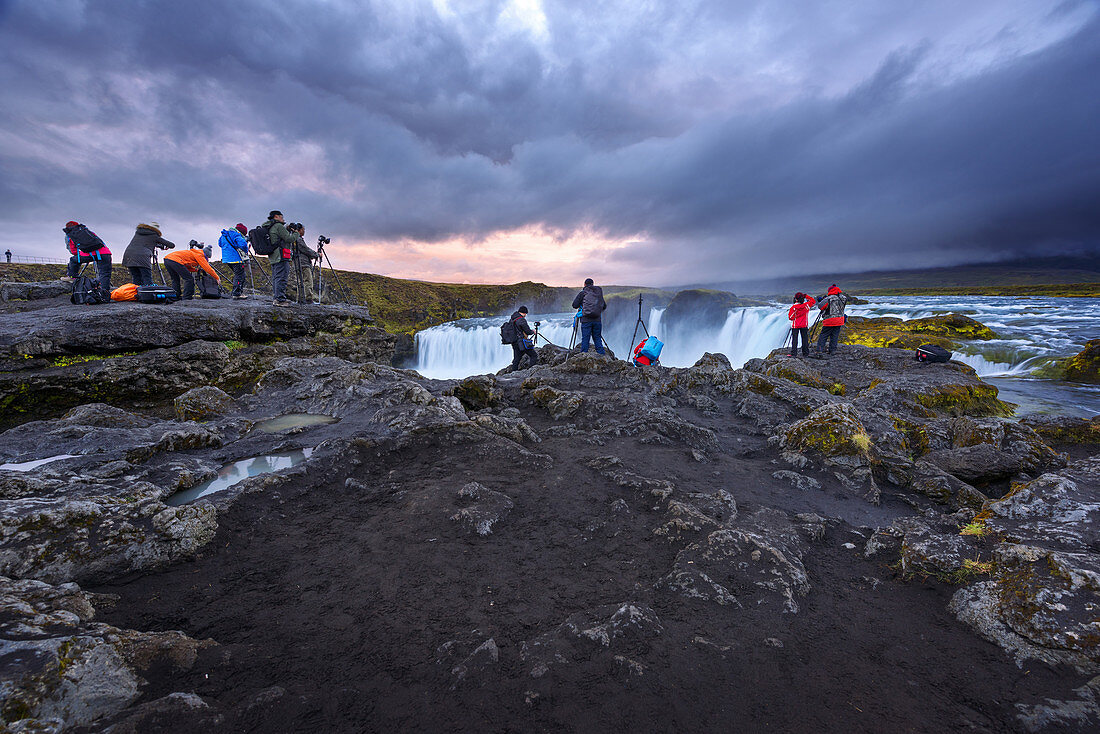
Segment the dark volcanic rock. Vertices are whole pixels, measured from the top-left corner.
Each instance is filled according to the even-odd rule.
[[[305,306],[279,310],[257,303],[195,301],[159,306],[132,303],[110,304],[106,311],[67,306],[8,316],[0,327],[0,350],[7,368],[0,372],[0,425],[11,425],[28,420],[55,416],[75,405],[93,400],[124,406],[146,406],[167,403],[193,387],[214,384],[234,390],[251,383],[279,359],[289,356],[333,355],[355,362],[391,360],[395,337],[368,325],[370,319],[366,308],[343,306]],[[273,340],[270,344],[248,344]]]
[[[1014,651],[1026,644],[1091,673],[1097,663],[1089,633],[1095,602],[1095,466],[1063,463],[1033,430],[1008,420],[996,392],[962,364],[918,365],[907,351],[844,346],[833,359],[799,363],[775,356],[735,371],[721,355],[707,355],[691,368],[641,370],[621,361],[546,346],[541,364],[517,373],[438,382],[343,352],[355,334],[333,332],[245,346],[226,345],[207,361],[215,383],[239,386],[204,423],[163,420],[101,404],[79,406],[62,418],[29,422],[0,436],[0,460],[19,462],[65,453],[75,455],[28,471],[0,471],[0,570],[59,582],[85,578],[120,598],[106,618],[117,629],[174,630],[226,644],[219,654],[197,652],[189,670],[163,662],[120,679],[121,696],[77,722],[92,728],[202,730],[464,730],[489,720],[495,728],[558,731],[602,725],[631,730],[847,729],[1012,730],[1023,708],[1073,701],[1084,683],[1061,668],[1035,666],[1023,677],[1011,658],[953,619],[947,603],[982,634]],[[190,505],[167,507],[162,500],[246,459],[306,449],[312,453],[295,467],[252,477]],[[995,501],[933,461],[962,474],[1004,465]],[[267,434],[263,421],[299,413],[339,419]],[[27,706],[21,727],[40,726],[55,709]],[[754,696],[729,696],[752,679]]]
[[[51,357],[84,353],[101,354],[175,346],[197,340],[254,342],[311,335],[320,332],[339,333],[352,328],[366,329],[371,320],[366,307],[304,305],[280,309],[259,301],[205,301],[199,300],[165,305],[113,303],[98,309],[87,307],[64,307],[57,318],[46,318],[46,311],[8,315],[0,330],[0,352],[22,357]]]

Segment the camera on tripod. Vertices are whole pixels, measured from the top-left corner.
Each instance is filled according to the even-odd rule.
[[[541,325],[541,321],[536,321],[535,320],[534,325],[536,328],[540,326]]]
[[[331,239],[322,235],[318,237],[318,245],[320,246],[330,244]]]

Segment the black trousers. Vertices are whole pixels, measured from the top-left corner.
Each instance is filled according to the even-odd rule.
[[[129,272],[133,283],[138,286],[149,285],[153,285],[152,267],[138,267],[128,266],[127,269]]]
[[[822,351],[827,340],[829,343],[828,353],[835,353],[837,347],[840,331],[842,327],[840,324],[836,326],[824,326],[819,336],[817,343],[817,352]]]
[[[233,287],[231,295],[237,297],[242,295],[246,284],[246,276],[244,263],[239,262],[228,264],[234,274]]]
[[[522,339],[512,343],[514,357],[511,366],[513,370],[518,369],[525,354],[529,359],[528,367],[534,366],[539,362],[537,354],[533,347],[524,348]]]
[[[801,334],[802,350],[802,354],[807,357],[809,353],[808,334],[808,330],[805,326],[801,328],[792,328],[791,340],[792,339],[790,356],[797,356],[799,337]]]
[[[167,271],[172,282],[172,286],[178,296],[184,300],[188,300],[192,299],[195,289],[195,282],[193,274],[184,266],[173,260],[164,260]],[[182,282],[182,296],[181,293],[181,280]]]

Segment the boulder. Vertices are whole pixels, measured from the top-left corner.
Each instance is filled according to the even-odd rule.
[[[1078,417],[1043,414],[1029,414],[1022,417],[1019,422],[1036,432],[1047,443],[1094,445],[1100,444],[1100,416],[1096,416],[1090,419],[1086,419]]]
[[[850,404],[829,404],[817,409],[807,417],[792,424],[779,436],[779,444],[792,463],[799,467],[803,462],[791,454],[820,461],[823,466],[838,470],[853,483],[867,486],[864,496],[871,502],[878,503],[879,493],[872,476],[872,468],[882,462],[871,438]]]
[[[203,421],[227,413],[233,406],[233,398],[223,391],[215,387],[207,385],[191,389],[176,398],[174,403],[177,419],[181,421]]]
[[[771,509],[762,509],[751,515],[741,516],[686,547],[677,554],[671,571],[658,582],[658,587],[676,595],[740,608],[773,605],[780,611],[794,613],[800,609],[796,598],[809,592],[810,584],[802,559],[807,546],[798,528],[784,513]]]
[[[1064,553],[1027,545],[1001,544],[993,552],[994,575],[991,579],[960,590],[951,600],[951,608],[961,620],[971,625],[982,635],[1001,646],[1019,660],[1034,658],[1048,663],[1073,665],[1083,672],[1100,673],[1100,624],[1095,611],[1100,599],[1100,558],[1094,553]]]
[[[497,386],[496,379],[489,375],[479,375],[464,379],[445,393],[456,396],[468,411],[475,411],[498,406],[501,401],[501,393]]]
[[[1064,379],[1071,381],[1095,384],[1100,384],[1100,339],[1091,339],[1082,351],[1065,361],[1063,365],[1064,371]]]
[[[72,290],[72,284],[61,280],[25,282],[18,283],[12,282],[0,283],[0,302],[6,302],[16,300],[26,301],[50,299],[71,294]]]
[[[92,725],[125,709],[139,697],[144,682],[142,675],[152,668],[177,673],[191,669],[200,650],[214,644],[210,641],[196,641],[179,632],[150,633],[121,629],[93,621],[99,597],[81,591],[76,584],[53,585],[33,580],[17,581],[0,576],[0,649],[5,662],[3,682],[0,686],[0,707],[4,722],[16,731],[57,731]]]

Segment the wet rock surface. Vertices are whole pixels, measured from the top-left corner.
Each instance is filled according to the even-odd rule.
[[[212,384],[233,393],[248,386],[282,357],[333,355],[352,362],[388,361],[393,357],[396,338],[373,326],[366,307],[302,305],[278,309],[261,301],[223,301],[193,301],[162,305],[114,303],[98,307],[51,306],[26,313],[6,314],[0,329],[0,426],[9,426],[39,418],[55,417],[73,406],[93,401],[150,407],[167,404],[194,387]]]
[[[1091,683],[1097,672],[1099,466],[1091,456],[1068,463],[1032,424],[1011,421],[996,392],[962,364],[918,365],[907,350],[844,346],[831,359],[809,362],[774,355],[735,371],[721,355],[706,355],[691,369],[637,369],[621,361],[545,347],[535,368],[459,381],[430,381],[378,362],[289,346],[292,341],[254,347],[257,364],[238,391],[210,392],[226,373],[191,383],[171,412],[95,401],[0,433],[0,461],[14,463],[71,455],[24,471],[0,470],[0,568],[19,614],[41,620],[2,628],[28,668],[3,676],[4,716],[8,725],[122,731],[278,731],[675,729],[1006,731],[1097,726]],[[194,503],[170,508],[163,500],[244,459],[305,449],[313,451],[295,467],[252,477]],[[263,420],[303,412],[339,419],[273,433],[254,429]],[[100,675],[72,688],[34,675],[80,669]],[[216,342],[225,370],[246,370],[226,344]],[[62,665],[70,648],[96,663]],[[55,631],[88,647],[53,646]]]

